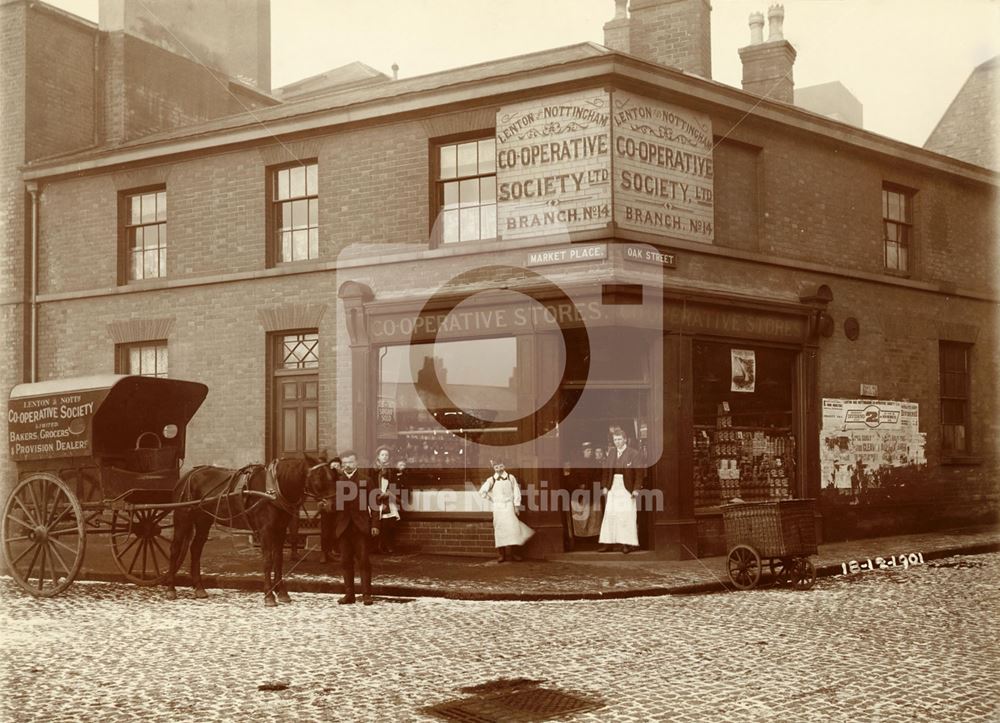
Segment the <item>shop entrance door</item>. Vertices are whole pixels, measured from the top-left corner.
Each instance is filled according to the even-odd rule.
[[[565,417],[559,428],[560,456],[564,464],[568,463],[571,470],[572,486],[576,489],[582,488],[588,492],[594,489],[594,483],[600,481],[605,458],[614,453],[611,430],[619,426],[624,432],[629,446],[640,452],[646,465],[651,464],[649,431],[652,427],[650,416],[650,387],[644,384],[588,384],[571,414]],[[570,510],[565,519],[567,548],[579,551],[594,550],[598,545],[598,537],[593,532],[599,525],[600,515],[594,515],[589,526],[583,519],[583,511],[578,503],[575,510]],[[647,548],[647,533],[650,511],[641,511],[638,516],[638,528],[640,547]],[[647,489],[656,488],[652,469],[647,469],[645,483]],[[574,523],[571,514],[577,514],[579,520]]]

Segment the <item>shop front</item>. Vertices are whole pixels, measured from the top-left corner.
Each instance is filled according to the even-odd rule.
[[[489,548],[489,511],[477,492],[496,458],[513,470],[526,493],[523,519],[538,532],[531,543],[532,555],[596,547],[596,538],[576,537],[572,519],[573,490],[598,488],[604,461],[611,451],[612,430],[621,429],[629,445],[640,453],[648,492],[639,514],[640,547],[674,559],[718,552],[721,538],[720,505],[735,498],[751,501],[815,495],[818,468],[815,440],[805,430],[816,429],[816,308],[812,303],[761,300],[669,288],[662,282],[672,268],[638,265],[629,250],[637,245],[601,241],[602,256],[546,266],[545,275],[531,269],[529,252],[505,254],[508,265],[493,267],[492,275],[457,274],[462,284],[449,281],[437,289],[399,290],[391,271],[384,267],[364,270],[365,285],[351,280],[341,288],[343,314],[350,350],[340,356],[351,368],[337,374],[351,385],[338,384],[338,398],[351,398],[351,415],[341,415],[339,439],[349,439],[364,457],[381,445],[392,450],[392,458],[407,463],[408,522],[433,531],[420,537],[420,547],[430,550],[449,540],[449,529],[460,529],[463,546]],[[442,269],[430,277],[455,280],[446,259],[423,260]]]

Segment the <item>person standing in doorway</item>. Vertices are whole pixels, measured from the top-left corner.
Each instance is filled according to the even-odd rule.
[[[602,472],[594,454],[594,449],[590,442],[583,442],[580,462],[574,476],[574,489],[571,505],[573,532],[575,538],[592,538],[599,535],[601,524],[601,514],[598,496],[595,491]]]
[[[335,535],[339,544],[344,579],[345,595],[337,600],[339,604],[351,604],[355,602],[355,555],[360,565],[362,588],[362,601],[364,605],[372,605],[370,551],[372,537],[379,535],[378,516],[368,507],[373,485],[371,471],[358,468],[356,452],[348,451],[340,454],[342,465],[336,481],[336,516]]]
[[[638,547],[637,512],[635,497],[642,488],[642,461],[638,452],[628,447],[625,435],[621,428],[615,427],[612,431],[613,448],[604,467],[602,482],[602,487],[606,494],[605,509],[599,537],[599,552],[611,551],[611,546],[618,545],[622,553],[628,553]]]
[[[481,496],[492,501],[495,543],[498,553],[498,562],[522,559],[516,548],[524,544],[534,534],[533,530],[518,519],[518,508],[521,502],[521,491],[515,476],[506,471],[503,460],[496,459],[491,462],[493,467],[493,474],[486,479],[480,489]]]

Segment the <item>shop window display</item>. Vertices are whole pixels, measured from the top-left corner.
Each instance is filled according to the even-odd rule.
[[[795,353],[788,350],[713,343],[695,343],[694,348],[694,409],[693,476],[696,507],[714,506],[737,498],[744,501],[763,501],[795,497],[797,491],[796,456],[793,403]],[[752,360],[753,372],[747,372],[747,360]]]
[[[517,368],[517,339],[510,337],[384,347],[380,352],[379,371],[379,393],[376,412],[378,444],[390,447],[396,460],[405,460],[412,469],[411,479],[416,482],[462,481],[469,472],[487,466],[488,460],[479,460],[479,445],[509,444],[517,427],[504,427],[503,420],[516,420],[520,415],[516,390]],[[502,423],[483,430],[485,421]],[[461,436],[452,432],[464,430]]]

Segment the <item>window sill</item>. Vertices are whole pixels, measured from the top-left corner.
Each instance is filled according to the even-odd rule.
[[[884,268],[883,271],[884,274],[897,278],[908,279],[912,278],[912,271],[907,271],[888,268]]]
[[[984,462],[984,458],[978,456],[966,455],[947,455],[941,457],[941,466],[981,466]]]

